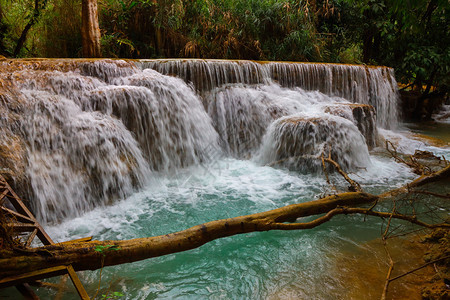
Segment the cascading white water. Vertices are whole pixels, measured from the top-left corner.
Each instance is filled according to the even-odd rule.
[[[167,172],[174,169],[200,163],[208,160],[208,148],[217,148],[217,134],[211,125],[211,121],[204,109],[199,99],[189,87],[180,79],[165,76],[152,70],[146,70],[131,76],[118,78],[113,82],[117,85],[111,85],[94,90],[82,100],[82,107],[86,110],[98,110],[105,114],[117,116],[126,126],[135,135],[153,170],[163,171]]]
[[[324,64],[304,63],[283,63],[277,62],[261,63],[246,61],[200,60],[149,60],[141,62],[141,68],[152,68],[164,74],[179,76],[188,82],[192,82],[198,91],[204,92],[231,83],[254,84],[267,84],[274,80],[282,86],[291,88],[296,87],[311,91],[319,91],[327,95],[341,97],[355,103],[369,104],[375,107],[378,116],[377,121],[378,126],[385,128],[392,129],[396,127],[398,122],[398,92],[393,70],[386,67],[369,67],[357,65]]]
[[[398,94],[393,69],[382,67],[367,67],[356,65],[312,64],[304,64],[270,63],[269,66],[272,76],[278,80],[282,86],[293,87],[297,86],[309,90],[317,90],[328,95],[342,97],[354,103],[369,104],[376,108],[378,125],[384,128],[395,128],[398,122]]]
[[[250,86],[246,85],[229,85],[223,88],[215,89],[204,97],[208,110],[225,148],[234,157],[247,158],[258,149],[261,144],[262,137],[271,123],[281,117],[300,113],[307,115],[327,116],[329,114],[337,115],[354,123],[365,137],[367,145],[371,147],[375,146],[376,133],[375,116],[369,106],[354,105],[341,98],[331,97],[319,92],[307,92],[299,88],[287,89],[273,83],[269,85]],[[269,163],[265,159],[263,163]]]
[[[260,152],[258,156],[258,160],[266,164],[276,163],[278,165],[282,165],[292,169],[304,172],[318,171],[322,169],[322,162],[320,159],[322,152],[325,157],[329,156],[335,161],[344,169],[355,169],[367,167],[370,162],[369,153],[364,138],[357,128],[351,121],[335,116],[327,115],[329,116],[320,115],[311,117],[310,115],[300,114],[281,118],[271,124],[265,137]]]
[[[258,88],[253,88],[241,86],[229,86],[220,89],[216,89],[208,95],[206,102],[208,106],[208,111],[221,138],[223,146],[228,153],[237,157],[249,157],[253,151],[257,149],[260,144],[262,136],[271,122],[280,117],[289,114],[292,110],[287,105],[283,106],[281,104],[273,94],[270,94]]]
[[[352,121],[358,128],[361,134],[364,136],[367,146],[371,149],[377,146],[378,137],[378,133],[376,125],[376,115],[373,106],[369,105],[361,104],[334,103],[325,108],[324,112],[334,115],[339,116],[345,119]]]
[[[142,69],[151,68],[163,74],[178,76],[188,82],[192,82],[195,87],[198,91],[209,91],[221,86],[234,83],[249,84],[267,83],[270,77],[268,70],[258,63],[250,61],[205,60],[192,59],[187,60],[143,60],[138,64]]]
[[[389,188],[402,185],[416,177],[408,168],[374,152],[369,156],[368,148],[375,147],[377,140],[377,123],[390,123],[396,115],[386,116],[395,100],[395,84],[390,69],[353,66],[276,63],[197,61],[150,62],[98,60],[9,60],[0,64],[0,167],[20,176],[14,178],[31,188],[30,202],[41,221],[55,223],[46,225],[47,232],[58,242],[89,236],[102,240],[127,239],[175,232],[204,222],[264,211],[311,200],[330,191],[322,171],[320,155],[331,153],[331,157],[356,176],[366,192],[376,194]],[[119,291],[131,299],[164,298],[255,298],[260,299],[285,298],[346,298],[349,284],[333,271],[336,255],[350,256],[345,251],[379,236],[380,220],[368,218],[367,222],[357,222],[356,216],[340,216],[310,231],[281,231],[249,234],[220,239],[194,250],[134,263],[132,268],[125,265],[103,269],[101,274],[105,282],[113,282],[107,291]],[[82,280],[90,295],[97,293],[99,272],[86,272]],[[330,172],[330,179],[339,188],[345,188],[348,183]],[[53,297],[45,289],[39,289],[42,298]],[[180,74],[173,66],[185,69]]]
[[[135,187],[143,185],[149,175],[149,170],[138,146],[131,134],[120,121],[97,112],[84,112],[73,101],[52,95],[46,92],[36,91],[22,91],[29,102],[34,113],[23,120],[22,124],[23,136],[27,138],[28,150],[28,163],[27,172],[34,195],[34,207],[40,219],[47,222],[60,220],[64,217],[76,215],[102,204],[110,203],[112,199],[118,197],[122,198],[132,193]]]
[[[68,216],[75,216],[97,206],[107,204],[116,199],[128,196],[151,179],[152,170],[167,172],[209,160],[210,148],[218,149],[218,137],[200,100],[182,80],[162,75],[152,70],[142,71],[123,62],[98,61],[91,66],[87,63],[81,63],[67,72],[34,70],[27,69],[13,73],[10,80],[21,101],[24,105],[21,118],[18,122],[27,152],[27,172],[33,200],[33,206],[39,219],[45,222],[54,222]],[[9,107],[14,104],[9,100]]]
[[[173,173],[181,168],[206,162],[223,152],[237,158],[250,158],[260,164],[271,164],[278,160],[291,161],[296,157],[318,156],[327,149],[346,170],[364,166],[370,161],[367,147],[374,147],[376,142],[375,112],[370,105],[351,104],[354,102],[372,104],[377,111],[379,125],[388,127],[396,124],[395,83],[391,69],[355,66],[215,61],[192,60],[186,61],[122,61],[100,60],[94,62],[67,60],[45,61],[1,64],[9,88],[0,82],[3,102],[9,117],[19,108],[20,117],[2,127],[3,140],[20,139],[27,165],[26,174],[31,190],[33,206],[41,221],[54,222],[66,216],[73,216],[131,194],[137,188],[144,186],[156,173],[163,174]],[[304,172],[318,170],[316,162],[297,160],[293,163],[282,165]]]

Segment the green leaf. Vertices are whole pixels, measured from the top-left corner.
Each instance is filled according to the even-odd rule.
[[[128,8],[130,10],[138,4],[138,3],[134,1],[132,2],[131,2]]]
[[[112,251],[116,251],[120,249],[120,247],[116,245],[104,245],[106,246],[101,245],[97,245],[94,250],[95,251],[99,252]]]

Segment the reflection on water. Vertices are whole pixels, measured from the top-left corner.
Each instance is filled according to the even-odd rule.
[[[331,269],[331,273],[336,275],[339,279],[339,281],[345,283],[345,287],[342,291],[343,295],[342,299],[360,299],[363,294],[365,299],[380,299],[384,288],[389,267],[389,258],[381,238],[335,254],[334,266]],[[394,278],[424,264],[423,257],[425,246],[419,242],[406,239],[394,238],[387,240],[387,248],[394,262],[394,268],[390,278]],[[423,283],[423,278],[434,274],[431,265],[414,273],[393,281],[389,285],[387,299],[421,299],[421,286]]]
[[[443,142],[436,141],[437,146],[450,146],[450,123],[436,122],[421,122],[419,123],[414,123],[406,124],[408,128],[414,132],[422,135],[431,137],[442,141]]]

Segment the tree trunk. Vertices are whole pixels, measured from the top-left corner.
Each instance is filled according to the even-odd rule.
[[[0,259],[0,277],[12,276],[44,268],[72,264],[75,270],[94,270],[106,266],[121,264],[193,249],[213,240],[224,237],[257,231],[265,231],[277,229],[284,229],[285,221],[292,221],[300,217],[324,213],[334,209],[339,206],[357,205],[374,202],[379,197],[358,192],[359,193],[346,193],[330,196],[322,199],[304,203],[291,205],[266,212],[226,219],[218,220],[198,225],[182,231],[159,236],[128,240],[104,241],[93,241],[77,243],[51,245],[35,249],[29,253],[21,253],[18,257],[17,254],[10,258]],[[305,223],[304,229],[311,228],[318,225]],[[9,256],[5,252],[3,257]]]
[[[192,227],[182,231],[159,236],[126,240],[75,242],[62,243],[33,249],[26,249],[4,250],[0,252],[0,278],[19,276],[24,273],[70,264],[77,270],[95,270],[103,267],[127,263],[193,249],[216,239],[250,232],[276,230],[297,230],[313,228],[328,221],[334,216],[340,214],[363,214],[387,218],[396,218],[405,220],[428,228],[443,227],[449,228],[450,224],[446,223],[430,225],[417,220],[416,216],[401,215],[396,213],[380,212],[373,211],[374,204],[371,208],[347,208],[351,206],[376,203],[382,200],[399,194],[408,193],[414,188],[430,183],[450,178],[450,165],[440,171],[419,178],[400,188],[392,190],[378,196],[360,192],[348,192],[330,196],[317,200],[287,206],[264,212],[232,218],[213,221]],[[326,215],[318,217],[314,220],[306,223],[290,223],[301,217],[324,214]]]
[[[82,0],[82,51],[83,57],[90,58],[97,58],[101,57],[100,36],[100,32],[98,19],[98,15],[97,0]]]
[[[47,1],[43,1],[42,8],[39,7],[39,0],[35,0],[34,3],[34,9],[33,14],[30,20],[25,27],[21,34],[13,53],[13,57],[17,57],[18,56],[26,41],[27,36],[29,31],[33,25],[37,22],[40,16],[41,12],[41,10],[45,9],[45,7],[47,3]]]

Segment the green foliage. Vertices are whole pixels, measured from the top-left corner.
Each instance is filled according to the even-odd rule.
[[[445,89],[448,85],[449,63],[450,3],[446,0],[318,0],[312,1],[300,0],[98,0],[100,25],[102,32],[102,50],[105,57],[153,58],[158,57],[193,57],[266,60],[315,61],[380,64],[395,67],[398,78],[405,83],[414,82],[417,87],[434,85]],[[47,1],[45,9],[31,29],[20,56],[69,57],[79,57],[81,50],[81,0],[38,0],[41,6]],[[25,26],[34,15],[34,0],[0,0],[0,53],[11,55]]]
[[[113,57],[117,58],[122,57],[133,57],[133,54],[136,50],[133,42],[121,34],[119,33],[114,33],[110,34],[104,34],[101,38],[101,46],[104,57]]]
[[[102,294],[101,297],[102,300],[113,300],[120,299],[120,298],[125,296],[125,295],[119,292],[114,292],[110,294]]]
[[[363,42],[364,61],[387,65],[395,68],[397,76],[403,83],[414,83],[417,89],[423,89],[432,86],[446,90],[449,84],[448,79],[450,60],[449,54],[450,36],[450,3],[446,0],[358,0],[341,0],[342,2],[353,5],[354,9],[359,10],[360,14],[346,23],[354,28],[353,32],[357,33],[356,38]]]
[[[9,28],[7,24],[6,25],[2,17],[3,16],[2,7],[0,4],[0,55],[10,55],[7,51],[7,47],[5,44],[5,40],[7,33],[9,30]]]
[[[14,49],[22,31],[32,14],[33,5],[33,1],[29,0],[22,0],[14,1],[4,0],[0,0],[0,5],[2,13],[0,23],[5,30],[5,31],[1,33],[2,37],[2,43],[3,53],[10,55],[14,52]]]
[[[361,64],[362,54],[362,48],[357,45],[351,45],[347,48],[346,48],[339,52],[337,59],[336,59],[338,62],[352,64]]]
[[[303,10],[308,7],[307,2],[300,1],[252,0],[248,1],[238,0],[197,0],[193,1],[180,0],[153,1],[149,0],[101,0],[99,4],[101,12],[101,27],[103,31],[104,56],[127,57],[175,57],[179,56],[190,57],[194,56],[224,58],[315,60],[323,59],[321,53],[324,44],[313,23],[313,13],[308,14]]]
[[[106,252],[107,251],[116,251],[120,249],[120,247],[116,245],[107,245],[103,246],[101,245],[97,245],[94,250],[95,251],[102,253]]]
[[[313,36],[309,31],[305,30],[294,30],[289,33],[283,40],[277,52],[278,56],[285,57],[286,60],[295,61],[307,61],[313,58],[320,59],[320,51],[316,47],[318,46]]]
[[[81,1],[77,0],[38,0],[38,7],[40,11],[39,16],[33,24],[27,36],[26,42],[18,57],[31,57],[35,56],[50,57],[78,57],[81,46]],[[24,29],[33,17],[36,17],[35,0],[19,0],[15,1],[7,0],[0,0],[0,5],[2,11],[0,24],[6,27],[6,32],[2,32],[0,35],[4,49],[4,53],[11,56]]]
[[[79,57],[81,54],[81,1],[77,0],[52,0],[49,4],[41,19],[40,25],[35,28],[42,36],[39,38],[40,46],[39,56],[50,57]]]

